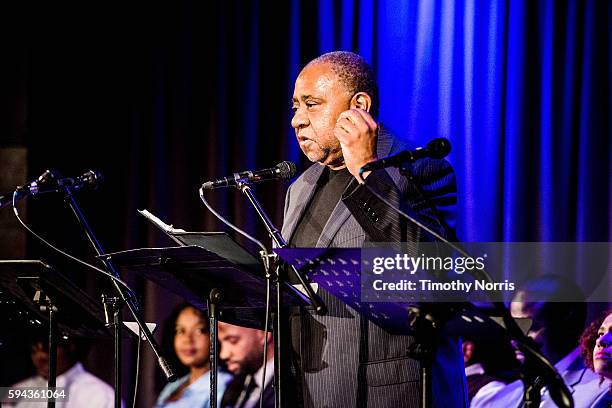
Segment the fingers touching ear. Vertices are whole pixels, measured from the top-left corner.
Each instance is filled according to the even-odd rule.
[[[350,104],[351,108],[358,108],[363,110],[369,112],[372,104],[372,99],[367,93],[363,92],[357,92],[352,98]]]

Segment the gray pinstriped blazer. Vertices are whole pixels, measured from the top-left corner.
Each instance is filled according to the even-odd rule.
[[[419,363],[408,356],[408,347],[415,339],[411,336],[390,335],[327,292],[323,290],[319,293],[330,311],[325,317],[304,311],[299,318],[299,337],[294,335],[293,348],[299,356],[299,371],[302,377],[304,405],[308,407],[419,407]],[[420,240],[420,232],[400,227],[397,217],[362,187],[351,184],[333,211],[317,243],[317,247],[361,247],[365,240],[383,241]],[[388,199],[444,235],[452,228],[452,211],[445,211],[455,205],[455,191],[454,174],[447,161],[423,160],[414,165],[413,174],[423,190],[427,190],[438,209],[435,215],[417,191],[395,168],[373,173],[366,180],[387,195]],[[434,406],[447,408],[464,407],[467,403],[462,353],[459,341],[443,335],[438,344],[437,359],[433,367],[433,382]],[[289,241],[314,193],[317,181],[324,167],[314,163],[289,188],[286,198],[282,234]],[[380,129],[377,148],[379,158],[400,151],[403,147],[386,132]]]

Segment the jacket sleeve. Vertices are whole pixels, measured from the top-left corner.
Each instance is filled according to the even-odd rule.
[[[344,203],[373,242],[392,242],[433,240],[418,227],[400,215],[372,193],[370,189],[375,191],[396,208],[400,209],[446,239],[455,240],[454,228],[456,197],[456,185],[454,172],[450,164],[445,160],[422,159],[416,162],[407,169],[408,177],[384,170],[374,171],[367,177],[364,184],[358,184],[355,180],[349,184],[342,197]]]

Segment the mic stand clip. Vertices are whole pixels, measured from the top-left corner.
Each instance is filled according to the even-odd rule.
[[[48,348],[49,352],[48,373],[49,373],[47,385],[50,389],[56,387],[57,369],[57,346],[58,342],[57,337],[57,321],[56,316],[58,312],[58,309],[56,305],[45,293],[42,289],[38,289],[35,293],[33,300],[34,303],[38,305],[41,312],[48,313],[49,323]],[[55,408],[55,400],[53,396],[47,400],[47,408]]]

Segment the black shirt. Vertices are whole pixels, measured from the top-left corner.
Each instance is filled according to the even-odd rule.
[[[347,186],[352,179],[352,176],[347,168],[334,171],[326,167],[318,180],[315,192],[310,202],[296,228],[290,242],[290,247],[305,248],[310,248],[315,247],[325,225]]]

